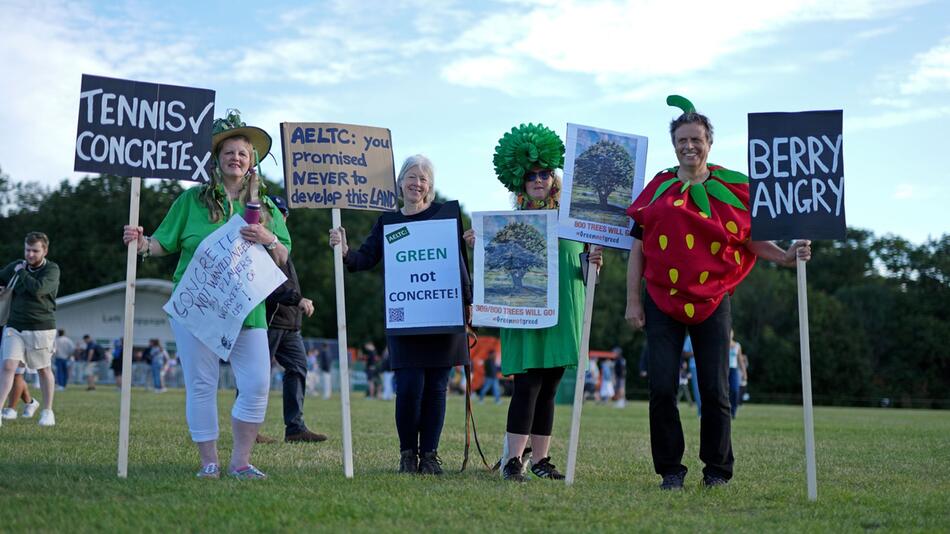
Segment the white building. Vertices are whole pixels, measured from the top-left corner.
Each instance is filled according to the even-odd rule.
[[[56,327],[65,330],[67,336],[78,342],[87,333],[105,348],[112,347],[112,341],[124,336],[125,280],[115,283],[57,298]],[[157,338],[169,352],[174,352],[176,348],[167,315],[161,308],[170,299],[174,285],[169,281],[157,279],[138,279],[136,283],[134,322],[134,347],[145,348],[151,338]]]

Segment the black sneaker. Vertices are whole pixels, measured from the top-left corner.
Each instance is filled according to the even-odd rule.
[[[675,474],[664,475],[660,487],[661,490],[682,490],[684,486],[684,481],[686,474],[686,470]]]
[[[436,451],[431,451],[429,452],[424,452],[419,459],[418,471],[420,474],[433,475],[440,475],[444,473],[441,467],[441,460],[438,456]]]
[[[550,461],[550,457],[546,457],[535,463],[532,462],[531,471],[537,478],[557,480],[564,480],[565,476],[557,470],[555,466]]]
[[[508,460],[503,469],[502,474],[503,479],[516,482],[526,482],[527,480],[523,473],[523,465],[519,457],[513,457]]]
[[[703,485],[708,488],[723,486],[727,485],[729,481],[727,479],[714,475],[704,475],[703,481]]]
[[[419,469],[419,460],[415,451],[410,449],[401,451],[401,456],[399,469],[399,473],[417,473]]]

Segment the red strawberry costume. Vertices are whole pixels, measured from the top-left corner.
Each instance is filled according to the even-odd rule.
[[[750,241],[751,227],[748,178],[743,174],[709,163],[710,176],[704,183],[692,185],[685,184],[677,178],[677,167],[662,171],[648,184],[626,212],[642,230],[642,247],[644,259],[644,276],[648,293],[659,309],[676,320],[686,324],[699,324],[716,310],[725,294],[731,293],[752,269],[757,257],[744,246]]]

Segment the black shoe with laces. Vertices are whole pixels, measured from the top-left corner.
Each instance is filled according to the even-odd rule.
[[[708,488],[723,486],[727,485],[729,481],[727,479],[714,475],[704,475],[703,481],[703,485]]]
[[[536,463],[532,462],[531,471],[536,477],[544,479],[560,480],[564,480],[565,476],[557,470],[555,466],[550,461],[550,457],[545,457]]]
[[[686,470],[678,473],[672,474],[664,475],[661,483],[659,487],[662,490],[682,490],[684,486],[684,481],[686,474]]]
[[[438,456],[436,451],[431,451],[429,452],[423,452],[419,460],[418,471],[421,474],[442,475],[443,471],[441,467],[441,460]]]
[[[419,468],[419,458],[414,450],[409,449],[401,451],[401,455],[399,469],[399,473],[417,473]]]
[[[523,473],[523,465],[519,457],[513,457],[508,460],[503,469],[502,474],[503,479],[516,482],[526,482],[526,479]]]

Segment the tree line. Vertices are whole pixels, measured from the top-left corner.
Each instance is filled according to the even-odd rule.
[[[883,405],[950,408],[950,284],[950,233],[917,245],[895,235],[876,236],[869,230],[850,228],[844,241],[813,243],[813,259],[808,265],[808,290],[813,388],[816,404]],[[49,257],[63,268],[60,297],[125,279],[125,253],[120,240],[121,228],[128,220],[130,180],[108,175],[85,177],[73,185],[64,180],[58,187],[45,187],[33,182],[15,182],[0,171],[0,224],[4,238],[0,244],[0,263],[22,258],[22,236],[33,229],[47,233],[51,241]],[[795,271],[761,262],[733,295],[734,331],[750,361],[749,392],[754,400],[797,403],[802,395]],[[316,303],[315,315],[304,322],[304,336],[334,338],[336,334],[335,295],[332,256],[327,233],[331,223],[329,210],[293,210],[287,222],[293,241],[293,257],[304,294]],[[628,361],[628,386],[633,395],[644,395],[645,385],[636,372],[645,334],[631,330],[624,322],[627,252],[608,249],[599,282],[592,325],[591,349],[609,349],[619,345]],[[345,275],[348,335],[354,345],[371,339],[378,347],[385,346],[382,273],[379,267],[370,272]],[[147,233],[153,232],[183,188],[179,182],[147,180],[142,187],[140,220]],[[379,216],[376,212],[342,211],[351,246],[357,246]],[[138,266],[138,277],[170,279],[177,261],[175,257],[145,259]],[[282,185],[268,181],[269,192],[280,193]],[[485,335],[497,333],[483,328]]]

